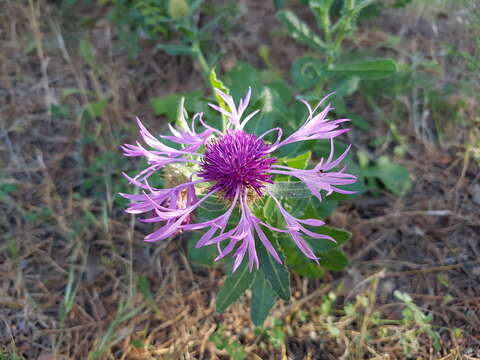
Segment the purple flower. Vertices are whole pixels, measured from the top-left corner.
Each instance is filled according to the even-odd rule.
[[[178,129],[170,126],[171,135],[159,137],[180,145],[175,148],[167,145],[153,136],[137,118],[141,136],[150,149],[146,149],[139,142],[135,145],[125,144],[122,148],[126,156],[147,158],[149,166],[133,178],[126,176],[129,181],[142,190],[142,194],[121,194],[132,201],[126,211],[134,214],[149,213],[151,217],[140,220],[144,222],[161,223],[158,229],[145,237],[145,241],[159,241],[183,231],[205,231],[196,245],[198,247],[213,245],[218,247],[217,261],[233,252],[234,261],[233,270],[237,269],[247,253],[250,271],[259,264],[256,248],[263,245],[275,260],[281,263],[281,259],[263,229],[289,234],[298,248],[308,258],[318,262],[318,259],[302,235],[334,241],[331,237],[315,232],[304,226],[318,227],[325,224],[318,219],[298,219],[287,212],[271,189],[276,177],[286,175],[299,180],[321,201],[322,197],[320,191],[325,191],[327,195],[336,192],[347,194],[352,193],[336,186],[355,183],[355,175],[345,173],[345,168],[335,170],[345,158],[350,147],[337,159],[333,159],[333,138],[349,130],[338,128],[346,119],[329,121],[326,117],[332,108],[328,105],[316,115],[318,109],[328,96],[321,100],[313,110],[305,101],[309,114],[305,124],[292,134],[282,141],[282,128],[274,128],[258,137],[243,130],[246,124],[259,110],[253,112],[243,118],[251,96],[251,89],[236,107],[232,97],[216,90],[229,109],[209,104],[229,121],[224,132],[209,126],[203,120],[202,113],[196,114],[189,125],[186,120],[188,114],[183,110],[180,117]],[[311,170],[297,169],[278,164],[272,153],[283,146],[294,142],[318,139],[331,139],[331,149],[327,160],[323,159]],[[284,229],[273,227],[254,215],[252,208],[255,202],[261,197],[272,197],[286,225]],[[225,211],[222,215],[208,221],[191,223],[191,214],[208,199],[215,199],[224,205]],[[164,178],[172,179],[168,188],[153,188],[149,182],[149,177],[160,171],[164,172]],[[240,219],[234,228],[228,225],[231,216],[235,209],[239,209]],[[263,139],[268,135],[276,132],[276,141],[269,143]],[[202,132],[196,132],[195,127],[196,120],[205,128]]]

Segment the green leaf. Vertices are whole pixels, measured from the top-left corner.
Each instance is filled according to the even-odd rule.
[[[229,88],[225,86],[225,85],[222,81],[218,79],[215,70],[215,68],[212,68],[209,77],[210,83],[213,89],[217,89],[228,95],[230,94],[230,92]],[[231,111],[225,103],[221,96],[219,96],[215,91],[214,93],[215,97],[220,107],[228,111]],[[223,113],[222,116],[224,116]]]
[[[321,253],[320,258],[320,262],[321,266],[325,267],[331,270],[342,270],[347,267],[349,262],[347,257],[343,254],[342,250],[334,249],[325,253]]]
[[[240,62],[233,68],[229,72],[224,75],[224,80],[230,90],[231,94],[236,101],[242,97],[244,97],[250,85],[252,88],[252,97],[258,96],[260,92],[261,85],[259,84],[259,80],[260,76],[258,70],[248,63],[244,63]],[[253,98],[251,103],[254,103]]]
[[[327,51],[327,47],[319,37],[313,32],[307,24],[298,18],[295,14],[288,10],[282,10],[277,13],[277,16],[286,28],[291,36],[300,43],[308,46],[315,50],[323,52]]]
[[[353,76],[357,76],[364,79],[378,79],[386,77],[397,73],[398,69],[397,65],[395,61],[391,59],[378,59],[374,60],[369,60],[361,62],[346,64],[337,64],[330,68],[327,72],[332,75]]]
[[[318,214],[315,216],[308,216],[308,212],[305,213],[305,217],[314,218],[326,219],[329,216],[334,212],[339,202],[328,199],[324,199],[321,201],[315,198],[311,198],[311,207],[313,207],[315,211],[314,214]],[[309,207],[307,207],[307,212],[309,209]]]
[[[290,167],[298,169],[307,169],[312,153],[313,152],[309,151],[297,156],[292,158],[286,159],[285,163]]]
[[[156,46],[156,49],[160,49],[166,52],[167,54],[172,55],[196,55],[196,53],[194,49],[192,49],[192,47],[184,45],[176,45],[164,44],[160,44]]]
[[[273,89],[278,93],[281,103],[285,108],[292,99],[293,96],[291,87],[288,83],[282,80],[282,81],[275,82],[268,85],[268,87]]]
[[[339,100],[342,101],[344,97],[351,95],[357,91],[360,83],[360,78],[357,76],[350,76],[352,77],[343,78],[337,81],[332,84],[332,88],[335,89],[335,96],[332,100],[335,104],[335,100]],[[337,109],[336,105],[334,109]]]
[[[67,105],[59,105],[53,104],[50,106],[50,110],[52,114],[54,117],[63,118],[68,118],[68,117],[70,114],[70,107]]]
[[[321,77],[322,73],[320,60],[317,58],[309,56],[305,56],[295,60],[292,64],[291,73],[292,79],[295,85],[301,90],[310,88],[317,85],[321,82]]]
[[[172,94],[162,97],[155,97],[150,99],[150,103],[153,109],[155,115],[166,115],[169,120],[173,121],[177,118],[178,108],[180,102],[182,97],[186,98],[185,99],[185,109],[190,112],[194,112],[196,109],[195,105],[198,100],[202,95],[202,92],[199,90],[187,93],[182,93]]]
[[[320,259],[320,266],[307,258],[298,248],[293,245],[292,240],[289,236],[285,235],[280,236],[281,245],[287,259],[288,266],[295,272],[300,275],[310,278],[321,278],[324,274],[322,267],[333,270],[343,270],[348,264],[348,258],[338,248],[351,239],[351,232],[340,229],[331,227],[323,226],[316,232],[328,235],[336,239],[336,242],[326,239],[317,239],[304,235],[302,235],[314,252]]]
[[[362,117],[354,114],[346,114],[346,117],[350,118],[353,125],[361,130],[367,131],[370,130],[370,125],[368,121]]]
[[[272,128],[275,121],[278,117],[278,114],[281,110],[283,105],[281,101],[278,93],[272,88],[268,86],[264,86],[262,90],[259,101],[255,104],[255,108],[260,109],[260,113],[253,118],[246,126],[246,131],[253,131],[255,134],[260,135]],[[276,135],[275,133],[272,135]]]
[[[285,254],[287,261],[289,267],[296,273],[302,276],[309,278],[318,278],[323,277],[324,271],[318,264],[313,261],[309,259],[294,246],[289,245],[292,241],[291,237],[286,235],[282,235],[280,240],[282,243],[282,248]]]
[[[251,314],[252,322],[257,326],[262,325],[268,314],[270,310],[273,306],[275,304],[276,296],[269,281],[265,277],[260,271],[256,276],[252,286]]]
[[[260,264],[261,264],[260,269],[263,273],[265,277],[270,283],[276,294],[285,301],[289,302],[291,297],[290,290],[290,282],[288,270],[285,265],[285,257],[277,244],[276,240],[270,235],[269,239],[275,247],[280,258],[284,264],[279,264],[268,252],[262,244],[257,250]],[[267,237],[271,232],[265,231]]]
[[[376,164],[367,168],[362,170],[363,175],[367,177],[375,177],[379,179],[389,191],[398,196],[404,196],[411,188],[412,184],[408,170],[408,169],[401,165],[393,163],[387,156],[381,156]]]
[[[301,256],[303,256],[304,260],[292,266],[292,271],[299,275],[307,278],[314,279],[322,278],[325,274],[325,270],[315,262],[309,259],[306,259],[304,255],[299,255],[298,259],[300,260]]]
[[[85,106],[85,108],[83,114],[85,114],[91,117],[91,118],[100,117],[103,113],[108,103],[108,99],[103,99],[95,102],[89,103]]]
[[[325,253],[330,251],[341,246],[350,240],[352,235],[351,233],[345,230],[333,227],[325,226],[321,226],[316,232],[326,235],[330,236],[335,239],[336,242],[326,239],[316,239],[305,236],[304,237],[310,245],[312,249],[315,253]]]
[[[276,221],[277,207],[274,201],[271,197],[268,197],[264,204],[263,203],[262,212],[263,216],[268,222],[269,223],[276,223]]]
[[[151,290],[150,283],[148,279],[148,278],[143,275],[140,275],[138,279],[138,283],[137,284],[138,288],[143,295],[147,301],[155,302],[154,300],[154,296]]]
[[[262,70],[260,73],[260,80],[262,84],[269,84],[283,82],[284,80],[282,74],[274,70]]]
[[[361,10],[370,5],[374,3],[377,0],[364,0],[357,3],[353,10],[355,13],[359,13]]]
[[[216,311],[220,313],[224,311],[233,303],[238,300],[243,293],[249,288],[255,277],[255,272],[249,272],[248,261],[244,260],[243,262],[235,272],[228,275],[226,280],[222,288],[219,292],[217,296],[216,303]]]
[[[79,53],[80,55],[89,66],[94,67],[95,58],[94,54],[94,50],[92,45],[90,41],[85,39],[81,39],[79,43]]]
[[[71,88],[67,87],[62,90],[62,96],[65,98],[71,95],[81,94],[83,93],[82,89],[76,88]]]
[[[218,254],[216,246],[203,246],[197,249],[195,246],[198,242],[205,231],[194,231],[188,240],[187,245],[187,249],[189,257],[193,264],[211,267],[215,265],[215,259]]]
[[[274,5],[276,10],[279,10],[284,8],[285,4],[285,0],[274,0]]]

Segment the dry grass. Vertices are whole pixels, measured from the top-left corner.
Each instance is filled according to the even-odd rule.
[[[413,116],[411,126],[400,127],[409,140],[409,155],[404,161],[414,177],[414,188],[409,196],[399,199],[385,193],[378,197],[364,197],[342,206],[329,222],[353,231],[354,237],[347,250],[353,259],[351,268],[341,273],[328,273],[324,279],[315,281],[293,277],[294,299],[291,304],[277,304],[263,334],[255,332],[248,315],[248,298],[219,315],[214,312],[215,295],[222,281],[223,272],[190,267],[182,237],[151,245],[141,241],[148,229],[124,214],[116,193],[127,186],[119,174],[129,163],[121,161],[118,146],[136,133],[132,118],[138,114],[158,131],[164,124],[153,120],[148,101],[150,97],[198,88],[203,80],[189,60],[154,53],[147,42],[142,53],[135,61],[115,45],[115,31],[100,15],[91,27],[73,29],[60,18],[56,7],[43,1],[3,1],[0,21],[0,343],[7,352],[34,359],[227,359],[226,350],[218,350],[208,338],[224,323],[224,335],[244,345],[248,359],[405,359],[399,341],[410,330],[406,325],[391,323],[387,337],[370,321],[375,310],[390,319],[399,319],[402,306],[392,295],[394,289],[409,293],[423,310],[432,310],[443,342],[441,352],[435,352],[430,338],[421,335],[418,356],[423,359],[473,359],[480,356],[480,203],[473,201],[480,181],[478,164],[474,159],[477,138],[470,137],[475,123],[475,101],[465,111],[465,119],[452,134],[448,146],[442,150],[423,134],[429,123]],[[252,40],[264,44],[269,24],[257,21],[264,14],[273,14],[271,7],[248,1],[247,6],[255,7],[258,17],[249,18],[226,48],[237,49],[238,59],[260,63],[253,50]],[[321,310],[323,296],[332,290],[337,296],[335,309],[345,302],[353,302],[357,317],[338,311],[327,314]],[[280,68],[288,67],[282,61],[299,49],[284,39],[277,50]],[[77,52],[82,38],[93,43],[94,57],[89,62]],[[85,116],[86,105],[106,101],[106,107],[100,116]],[[409,46],[428,41],[428,35],[409,36]],[[372,119],[381,133],[387,129],[381,119]],[[287,336],[275,343],[275,328]],[[327,323],[340,330],[340,336],[333,336]],[[464,330],[460,336],[454,332],[455,327]],[[412,106],[415,95],[405,101]],[[369,142],[359,137],[359,145]]]

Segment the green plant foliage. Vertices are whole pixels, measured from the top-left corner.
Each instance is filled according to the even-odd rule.
[[[320,233],[330,236],[336,240],[334,241],[326,239],[315,239],[307,236],[303,236],[316,255],[320,258],[320,268],[315,262],[305,259],[305,256],[294,246],[293,241],[290,237],[283,234],[279,236],[279,241],[286,256],[288,265],[292,270],[300,275],[311,278],[318,278],[323,276],[324,272],[324,268],[332,270],[343,270],[348,264],[348,258],[341,252],[340,247],[351,239],[351,234],[347,231],[331,227],[324,226],[319,229]]]
[[[277,296],[288,303],[291,297],[289,268],[297,273],[310,278],[317,278],[323,276],[326,269],[339,270],[347,266],[348,260],[339,248],[350,239],[351,234],[343,230],[329,227],[322,227],[318,230],[336,240],[305,238],[319,259],[319,264],[308,260],[298,249],[289,235],[275,234],[268,229],[264,229],[265,234],[276,250],[283,264],[278,263],[267,251],[258,238],[256,249],[261,267],[257,270],[249,271],[246,261],[233,274],[229,272],[224,284],[217,297],[217,312],[225,311],[233,302],[238,300],[247,289],[251,288],[253,293],[251,315],[255,324],[261,324],[265,319]],[[249,64],[239,63],[220,80],[214,69],[209,72],[210,86],[238,98],[243,96],[250,85],[252,89],[251,109],[261,109],[255,120],[247,124],[246,131],[259,135],[276,126],[280,126],[284,131],[284,137],[302,125],[308,116],[305,106],[298,101],[292,102],[292,89],[282,78],[275,78],[274,82],[263,83],[259,72]],[[298,218],[325,218],[335,210],[338,201],[344,199],[344,195],[336,198],[332,195],[323,201],[314,198],[303,183],[280,174],[270,189],[286,209]],[[284,147],[277,158],[277,163],[300,169],[309,169],[321,159],[312,159],[313,154],[325,158],[329,156],[331,150],[330,141],[309,141],[302,143],[293,144]],[[172,119],[179,113],[177,104],[184,96],[187,113],[195,111],[188,104],[188,100],[194,104],[201,95],[198,91],[187,94],[173,94],[163,98],[152,98],[152,105],[157,115],[164,114]],[[187,244],[189,256],[194,265],[214,266],[218,251],[215,245],[196,249],[195,245],[205,233],[198,231],[189,236]],[[285,224],[273,200],[268,198],[263,202],[259,202],[253,210],[258,217],[275,227],[284,228]],[[219,205],[214,196],[196,209],[195,215],[199,221],[206,221],[219,216],[225,211],[225,206]],[[347,149],[344,144],[337,142],[333,152],[335,157],[339,156]],[[231,229],[238,221],[240,215],[238,211],[234,211],[227,228]],[[214,94],[214,100],[223,108],[230,110],[222,98]],[[350,156],[345,161],[351,173],[350,165],[354,169],[359,169]],[[365,191],[363,185],[355,185],[352,189],[361,193]],[[276,140],[276,133],[264,139],[272,142]],[[219,114],[212,114],[207,119],[211,123]]]
[[[153,109],[155,116],[164,115],[173,122],[177,118],[178,112],[178,105],[183,97],[185,100],[184,104],[185,108],[188,112],[193,112],[197,111],[196,104],[200,103],[198,102],[199,98],[203,96],[201,90],[196,90],[196,91],[185,93],[170,94],[166,96],[162,97],[156,97],[150,99],[150,103]]]
[[[216,301],[216,311],[221,312],[225,311],[231,304],[238,300],[241,295],[249,288],[255,278],[256,272],[250,272],[248,266],[247,262],[244,258],[243,262],[236,271],[228,275],[222,288],[218,293]]]
[[[297,59],[292,63],[291,76],[293,81],[297,88],[301,90],[306,89],[313,87],[317,85],[322,81],[322,77],[321,60],[315,57],[309,56],[305,56]]]
[[[196,50],[192,49],[192,47],[187,45],[172,44],[159,44],[156,49],[160,49],[166,52],[167,54],[172,55],[184,55],[195,56],[196,54]]]
[[[327,47],[320,37],[316,35],[308,25],[297,17],[294,13],[288,10],[281,10],[276,14],[279,19],[287,29],[290,36],[291,36],[300,43],[304,45],[308,46],[315,50],[323,52],[328,50]]]
[[[320,278],[324,276],[325,270],[313,261],[306,259],[304,254],[303,254],[295,247],[291,245],[292,240],[290,237],[284,236],[280,236],[279,241],[286,256],[287,262],[290,269],[297,274],[304,277],[309,278]]]
[[[313,239],[309,243],[312,247],[315,252],[323,253],[328,252],[337,248],[351,240],[352,234],[345,230],[333,227],[325,226],[321,226],[321,233],[329,236],[336,240],[333,243],[331,240]]]
[[[276,245],[277,253],[284,264],[279,264],[267,251],[262,245],[257,248],[259,260],[262,265],[260,269],[264,277],[268,280],[272,287],[274,292],[281,298],[289,303],[291,297],[290,290],[290,279],[289,273],[285,265],[285,257],[272,235],[268,238]]]
[[[402,321],[406,327],[413,327],[413,331],[407,332],[400,338],[400,342],[406,355],[410,357],[417,352],[419,345],[418,340],[418,336],[422,334],[426,334],[433,340],[433,344],[436,351],[441,349],[440,335],[432,329],[431,320],[432,322],[432,314],[425,315],[413,301],[409,294],[396,290],[393,295],[405,304],[405,307],[402,312]]]
[[[393,75],[398,71],[398,67],[394,60],[390,59],[377,59],[375,60],[368,60],[360,62],[347,64],[336,64],[329,68],[328,72],[333,75],[338,74],[344,76],[353,76],[362,78],[367,79],[378,79]]]
[[[91,42],[85,39],[81,39],[79,43],[79,53],[80,55],[86,63],[92,67],[94,67],[95,63],[95,59],[94,50],[92,45]]]
[[[265,320],[270,310],[275,303],[276,296],[269,281],[265,277],[262,273],[258,273],[252,285],[251,315],[252,321],[256,326],[260,326]]]
[[[238,99],[244,96],[250,86],[252,88],[252,92],[254,97],[251,102],[253,104],[256,99],[261,92],[261,85],[259,82],[260,76],[258,70],[248,63],[244,63],[240,62],[231,70],[224,76],[224,82],[226,86],[230,89],[230,95],[234,98]]]
[[[246,353],[243,346],[237,341],[232,341],[232,339],[224,333],[224,326],[222,323],[217,330],[208,338],[219,350],[225,350],[228,354],[232,360],[242,360],[246,359]]]
[[[215,266],[215,261],[214,261],[218,254],[217,250],[215,246],[207,246],[196,248],[195,246],[198,242],[203,234],[204,233],[196,231],[192,233],[189,237],[187,244],[188,253],[189,257],[193,264],[197,265],[206,266]]]
[[[149,280],[146,276],[142,275],[141,274],[138,278],[137,283],[137,287],[140,292],[144,297],[147,303],[155,312],[159,312],[160,311],[156,303],[155,297],[151,289],[151,285]]]
[[[109,100],[107,99],[102,99],[97,101],[86,104],[83,114],[85,117],[85,115],[91,118],[101,117],[105,110],[108,104]]]
[[[398,196],[402,196],[406,194],[410,191],[412,184],[408,169],[401,165],[393,163],[387,156],[381,156],[374,165],[364,165],[362,169],[362,173],[369,181],[369,186],[370,190],[376,190],[373,180],[377,179],[384,185],[387,190]]]
[[[336,249],[323,253],[321,253],[320,258],[320,265],[328,269],[337,271],[342,270],[348,266],[349,261],[345,254],[341,250]]]

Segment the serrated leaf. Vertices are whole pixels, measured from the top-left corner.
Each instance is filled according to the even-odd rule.
[[[235,272],[228,275],[226,280],[222,288],[219,292],[217,296],[216,303],[216,311],[220,313],[224,311],[233,303],[238,300],[251,285],[255,277],[255,272],[249,272],[248,262],[244,259],[243,263],[239,267]]]
[[[286,28],[291,36],[300,43],[308,46],[315,50],[323,52],[327,51],[327,47],[319,37],[313,32],[307,24],[298,18],[295,14],[288,10],[282,10],[277,13],[277,16]]]
[[[328,69],[328,73],[332,75],[353,76],[357,76],[364,79],[378,79],[393,75],[399,70],[395,61],[391,59],[377,59],[375,60],[369,60],[361,62],[346,64],[335,64],[332,68]]]
[[[271,235],[269,239],[276,249],[279,256],[283,263],[284,264],[279,264],[268,252],[263,245],[258,247],[257,251],[260,263],[261,264],[260,269],[263,273],[265,277],[270,283],[276,294],[285,301],[289,302],[291,297],[290,290],[290,282],[288,270],[285,265],[285,257],[279,247],[280,246],[275,246],[277,242]],[[266,231],[267,236],[271,232]]]
[[[251,314],[252,322],[257,326],[261,326],[268,315],[270,310],[273,306],[275,304],[276,296],[270,283],[260,271],[256,276],[252,286]]]
[[[230,91],[228,87],[219,79],[218,78],[215,71],[215,68],[212,68],[209,77],[210,83],[213,89],[217,89],[228,95],[230,94]],[[220,107],[228,111],[230,111],[230,109],[226,105],[224,101],[221,96],[219,96],[215,91],[214,93],[215,97]]]

